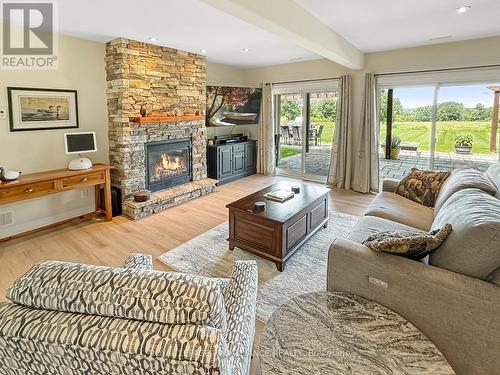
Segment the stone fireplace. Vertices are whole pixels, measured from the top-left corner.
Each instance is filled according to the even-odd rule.
[[[185,183],[190,182],[192,178],[191,163],[191,138],[185,138],[183,139],[146,143],[145,147],[146,161],[145,159],[146,182],[146,188],[153,192]]]
[[[123,213],[133,219],[142,218],[215,190],[216,181],[207,178],[206,145],[207,141],[204,116],[206,63],[203,56],[122,38],[106,43],[106,63],[109,124],[108,128],[110,153],[110,161],[114,168],[111,173],[112,183],[121,190]],[[146,188],[154,193],[149,201],[141,203],[133,201],[133,194]],[[142,117],[138,114],[143,106],[149,112],[160,113]],[[176,113],[168,116],[161,113]]]

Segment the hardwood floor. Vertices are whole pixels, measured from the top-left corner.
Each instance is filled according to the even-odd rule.
[[[229,219],[225,204],[243,197],[272,183],[282,180],[294,180],[286,177],[255,175],[218,187],[216,192],[135,222],[121,216],[114,218],[112,222],[107,222],[103,219],[79,220],[6,242],[0,243],[0,302],[5,300],[5,290],[14,280],[25,272],[35,263],[46,260],[56,260],[103,265],[120,266],[128,255],[133,252],[140,252],[151,254],[154,258]],[[370,194],[362,194],[332,189],[330,195],[330,210],[355,215],[362,215],[374,196]],[[263,327],[263,323],[257,322],[257,330],[254,347],[257,349]],[[154,268],[160,270],[168,270],[167,266],[155,259]],[[257,361],[253,361],[251,374],[259,374]]]

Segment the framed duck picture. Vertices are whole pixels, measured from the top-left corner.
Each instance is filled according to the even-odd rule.
[[[77,90],[52,89],[32,88],[7,87],[8,99],[10,131],[25,131],[55,129],[79,128],[78,117]]]

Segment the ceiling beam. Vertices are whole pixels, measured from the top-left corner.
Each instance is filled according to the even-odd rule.
[[[344,66],[351,69],[362,69],[364,62],[364,54],[332,29],[327,26],[299,5],[293,0],[200,0],[222,11],[260,28],[289,40],[295,44]]]

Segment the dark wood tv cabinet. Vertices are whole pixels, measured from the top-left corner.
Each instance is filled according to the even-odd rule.
[[[219,145],[209,145],[207,148],[207,167],[208,177],[219,181],[219,185],[236,180],[256,173],[256,161],[257,149],[255,140],[246,140],[248,141]]]
[[[275,263],[279,271],[283,271],[286,261],[312,236],[322,227],[326,227],[329,219],[328,210],[328,194],[331,189],[304,184],[291,184],[287,182],[282,182],[267,187],[246,197],[231,203],[226,206],[229,210],[229,248],[232,250],[237,247],[269,260]],[[282,203],[269,200],[263,196],[269,192],[279,189],[290,189],[291,185],[300,185],[300,192],[291,199]],[[266,201],[266,209],[262,211],[254,210],[255,201]]]

